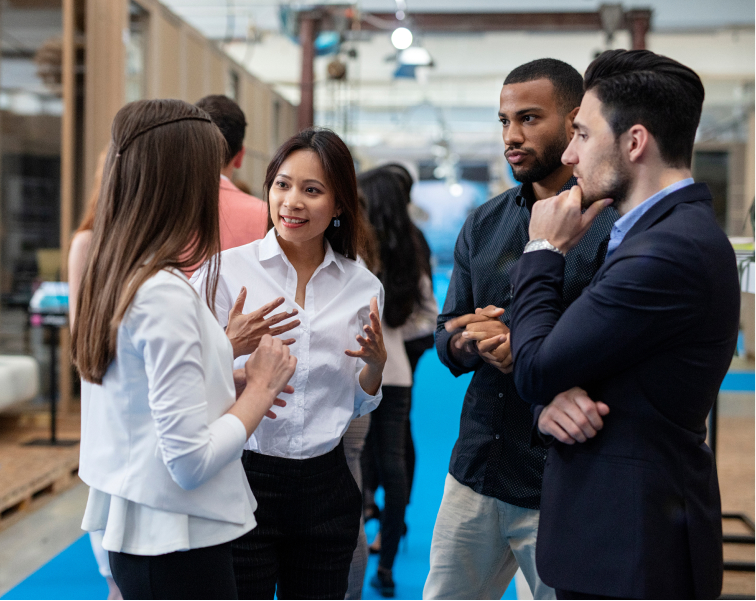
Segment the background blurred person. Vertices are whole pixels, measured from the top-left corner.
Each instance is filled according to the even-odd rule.
[[[267,230],[268,211],[265,202],[240,190],[232,181],[234,170],[241,167],[245,154],[244,140],[247,123],[243,112],[236,102],[224,95],[209,95],[198,101],[196,105],[206,111],[214,123],[220,130],[227,143],[224,159],[224,165],[221,170],[219,203],[220,219],[221,250],[243,245],[264,237]]]
[[[435,343],[434,335],[438,310],[435,296],[426,297],[427,306],[425,310],[415,311],[402,327],[404,342],[413,377],[421,356],[428,350],[433,348]],[[407,501],[409,505],[414,479],[416,456],[416,452],[411,429],[411,416],[412,398],[410,398],[410,416],[407,422],[405,452],[408,480]],[[412,229],[420,250],[419,256],[422,270],[426,273],[432,284],[432,275],[431,250],[422,230],[411,220]],[[380,167],[390,171],[399,177],[405,190],[406,200],[411,209],[411,190],[414,183],[413,177],[406,167],[398,163],[391,163]]]
[[[359,532],[362,497],[346,462],[342,438],[352,420],[373,410],[381,400],[381,381],[386,358],[380,319],[383,297],[381,282],[356,259],[362,255],[368,236],[359,205],[353,159],[342,139],[327,129],[306,129],[281,145],[268,167],[264,184],[273,227],[264,239],[223,252],[217,291],[217,315],[222,326],[238,294],[252,281],[246,293],[246,305],[255,308],[271,296],[284,296],[288,307],[297,307],[301,323],[292,331],[292,354],[300,359],[292,383],[298,392],[286,397],[288,408],[279,412],[278,419],[264,421],[245,446],[243,464],[258,501],[257,528],[238,539],[233,545],[235,574],[240,598],[344,599],[348,585],[348,575]],[[206,287],[207,265],[194,274],[193,283],[201,292]]]
[[[80,476],[91,488],[81,528],[88,531],[104,530],[103,547],[107,549],[114,578],[126,599],[185,598],[236,598],[230,542],[255,526],[255,501],[238,460],[245,440],[274,405],[286,404],[277,398],[294,372],[296,361],[281,342],[266,336],[245,366],[246,378],[237,396],[231,366],[234,353],[251,351],[252,343],[232,345],[229,339],[245,321],[241,316],[228,325],[228,338],[213,317],[219,244],[217,179],[222,162],[224,141],[203,110],[177,99],[130,102],[116,114],[85,269],[79,286],[72,336],[72,357],[83,379],[94,384],[83,398]],[[204,260],[212,263],[206,289],[207,305],[202,302],[180,270]]]
[[[69,250],[68,259],[69,305],[69,324],[73,328],[76,309],[76,301],[92,237],[95,211],[102,182],[104,164],[107,156],[107,147],[100,154],[96,168],[92,191],[83,220],[72,238]],[[105,578],[108,586],[108,599],[122,599],[121,593],[113,578],[109,563],[108,552],[102,548],[103,531],[89,532],[90,541],[100,574]],[[81,379],[81,396],[88,395],[90,383]]]
[[[344,450],[348,466],[359,488],[363,491],[363,482],[361,461],[371,418],[371,412],[363,416],[353,419],[343,437]],[[359,533],[357,543],[350,566],[348,581],[348,587],[345,599],[350,600],[361,599],[369,554],[363,516],[361,514]],[[377,244],[372,227],[367,227],[366,240],[359,258],[363,260],[367,268],[374,274],[377,270]],[[367,201],[360,192],[359,197],[360,210],[367,225]]]
[[[582,76],[570,65],[555,59],[539,59],[514,68],[506,77],[500,95],[499,115],[506,158],[519,185],[478,207],[467,219],[456,242],[450,286],[436,332],[436,348],[440,359],[455,376],[474,371],[464,399],[458,437],[453,451],[431,543],[431,565],[422,596],[429,599],[502,598],[519,565],[536,599],[554,598],[555,592],[539,578],[535,563],[540,501],[546,450],[531,443],[533,417],[529,406],[518,394],[513,381],[509,332],[511,293],[510,272],[526,246],[532,206],[577,184],[571,166],[562,164],[562,155],[573,135],[573,121],[583,94]],[[579,245],[568,253],[562,299],[565,305],[573,303],[604,261],[608,235],[618,213],[606,209]]]
[[[421,253],[407,209],[407,192],[398,176],[387,169],[377,169],[360,174],[358,184],[367,201],[369,218],[377,240],[380,260],[378,274],[386,293],[386,303],[382,322],[388,358],[383,379],[383,401],[373,413],[366,444],[366,463],[374,463],[385,492],[385,503],[381,516],[381,545],[378,572],[369,582],[385,596],[394,596],[394,586],[392,570],[400,539],[403,533],[408,483],[405,452],[407,425],[409,416],[412,380],[412,372],[404,345],[402,327],[414,312],[426,308],[432,298],[432,288],[429,276],[423,270]]]

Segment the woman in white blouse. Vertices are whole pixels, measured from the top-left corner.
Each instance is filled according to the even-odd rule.
[[[380,321],[384,293],[380,281],[356,259],[363,249],[368,234],[359,208],[353,158],[340,138],[328,130],[308,129],[288,140],[277,152],[266,172],[265,187],[273,227],[263,240],[223,252],[217,292],[218,317],[222,326],[236,296],[246,288],[246,310],[255,309],[272,297],[284,296],[287,309],[298,311],[299,326],[286,334],[295,340],[290,349],[299,361],[291,383],[296,392],[283,395],[288,405],[278,412],[278,419],[263,421],[244,447],[243,463],[258,502],[257,528],[233,543],[234,566],[240,598],[343,599],[360,523],[361,494],[347,466],[341,439],[351,420],[372,411],[380,402],[382,373],[386,359]],[[196,288],[203,289],[208,271],[206,265],[192,278]]]
[[[91,487],[82,527],[89,531],[104,530],[103,547],[108,550],[113,576],[126,599],[195,598],[236,598],[230,542],[255,527],[255,501],[239,461],[245,441],[274,405],[286,405],[277,398],[294,372],[296,360],[281,341],[265,335],[234,381],[233,358],[257,345],[242,340],[249,321],[237,316],[226,333],[218,325],[212,310],[217,282],[217,254],[220,245],[217,183],[223,155],[223,137],[203,110],[178,100],[150,100],[128,104],[115,116],[88,256],[78,294],[72,338],[72,355],[83,379],[92,383],[82,396],[82,428],[80,476]],[[204,303],[180,270],[211,258]]]

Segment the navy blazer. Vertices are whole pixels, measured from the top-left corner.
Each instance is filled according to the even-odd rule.
[[[539,251],[523,255],[511,273],[514,290],[511,314],[515,383],[522,398],[534,405],[546,405],[559,393],[578,385],[611,408],[602,430],[585,444],[554,443],[549,450],[544,474],[536,565],[543,581],[554,588],[622,598],[717,598],[722,582],[721,508],[715,458],[705,442],[707,417],[732,359],[738,332],[740,292],[734,250],[714,218],[708,186],[694,183],[663,198],[638,220],[577,300],[565,311],[560,307],[564,260],[557,252]]]

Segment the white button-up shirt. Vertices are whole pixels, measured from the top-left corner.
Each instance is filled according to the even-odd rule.
[[[277,242],[275,229],[271,229],[264,239],[222,252],[220,272],[216,300],[216,313],[222,327],[227,325],[229,312],[243,285],[248,289],[243,313],[248,313],[279,297],[285,297],[285,303],[271,314],[297,308],[300,325],[280,337],[297,340],[289,349],[298,360],[295,373],[290,382],[296,392],[279,396],[287,402],[286,408],[274,407],[277,419],[264,418],[244,448],[273,456],[301,459],[323,455],[336,447],[353,418],[367,414],[379,404],[382,395],[380,391],[374,396],[367,394],[359,384],[359,375],[365,364],[362,360],[347,356],[344,351],[360,349],[355,337],[369,324],[370,298],[377,297],[381,315],[383,310],[384,294],[380,281],[362,265],[333,251],[327,240],[324,260],[315,271],[306,286],[304,309],[296,304],[297,273]],[[202,294],[207,271],[204,266],[192,278],[193,285]],[[234,368],[243,368],[249,355],[236,358]]]

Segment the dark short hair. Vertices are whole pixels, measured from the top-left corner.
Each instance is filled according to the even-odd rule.
[[[247,124],[244,113],[236,102],[223,95],[209,95],[199,100],[196,105],[208,113],[213,122],[220,130],[227,143],[226,155],[224,164],[228,165],[234,157],[242,148]]]
[[[602,113],[617,137],[636,124],[642,124],[656,140],[663,160],[672,167],[691,167],[695,135],[700,119],[704,97],[704,87],[698,75],[690,68],[674,60],[646,50],[610,50],[601,54],[589,66],[585,74],[585,91],[593,91],[602,104]]]
[[[339,216],[340,227],[335,227],[332,222],[325,231],[325,237],[335,251],[353,260],[364,253],[369,235],[366,222],[360,204],[353,158],[347,146],[339,136],[329,129],[317,127],[312,127],[301,131],[282,144],[267,167],[264,185],[264,197],[267,202],[271,188],[282,164],[292,153],[302,150],[312,151],[318,156],[329,186],[333,192],[336,205],[341,212]],[[269,218],[269,226],[273,225]]]
[[[551,58],[544,58],[535,60],[517,67],[508,74],[503,85],[522,83],[543,79],[549,80],[554,87],[557,103],[565,115],[580,105],[583,95],[583,79],[579,72],[572,66],[560,60]]]

